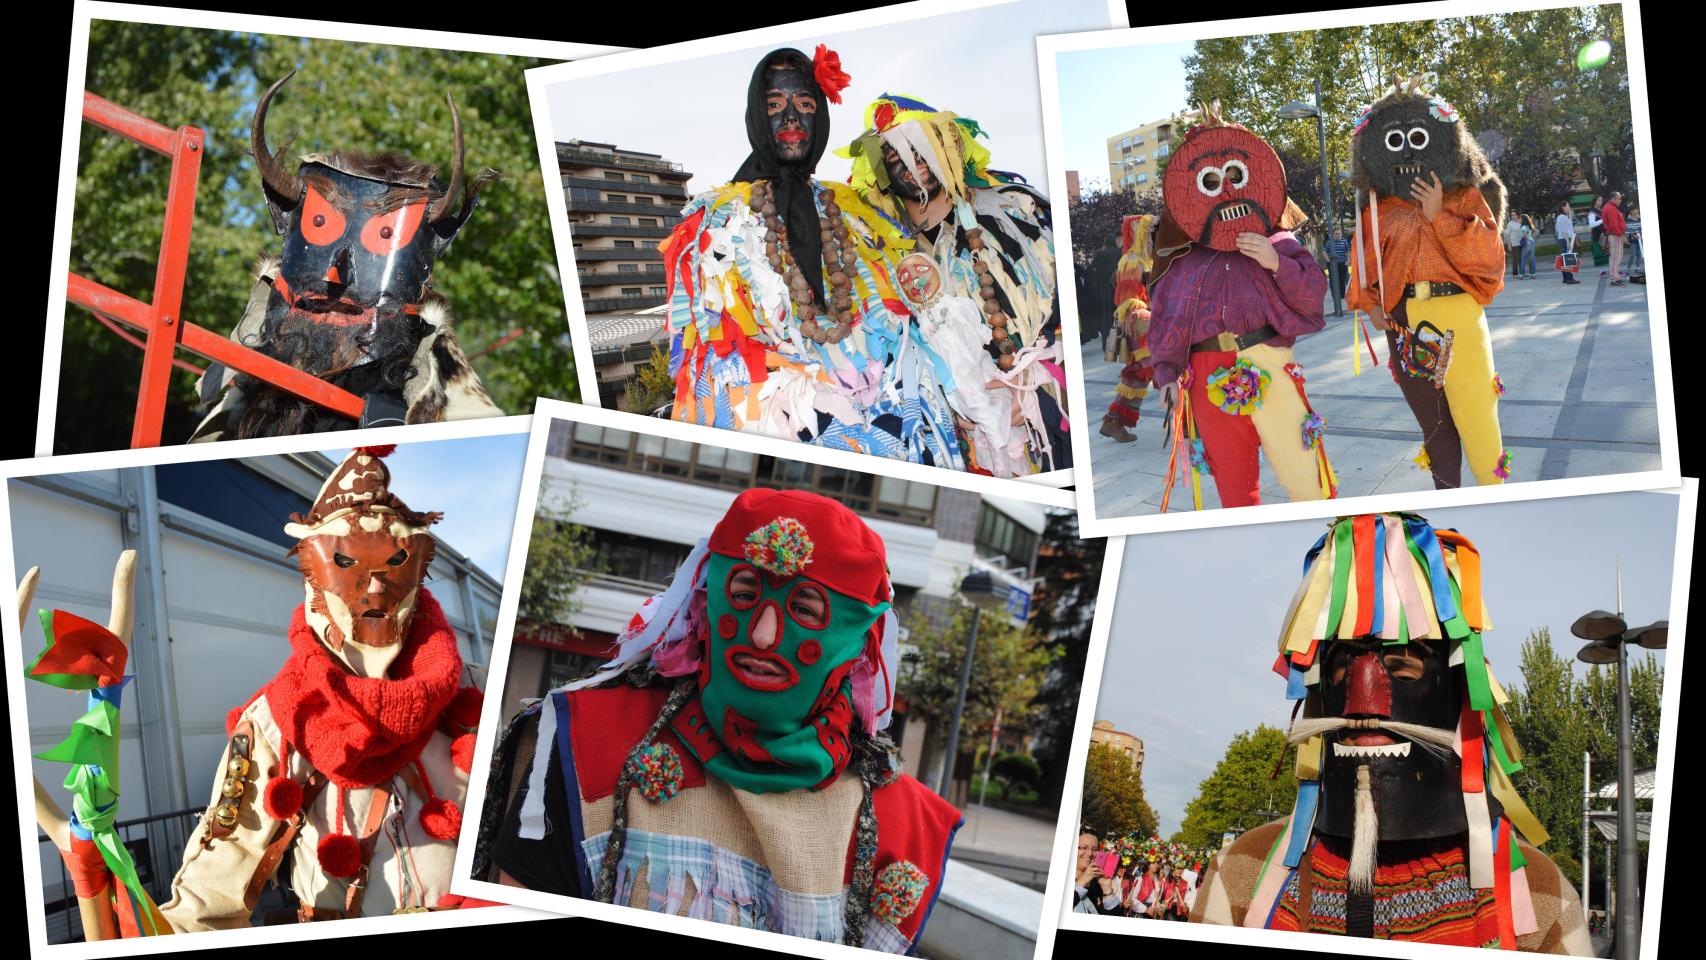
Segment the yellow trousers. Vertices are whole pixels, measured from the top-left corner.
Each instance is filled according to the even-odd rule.
[[[1308,413],[1301,386],[1294,381],[1285,368],[1294,361],[1292,348],[1260,343],[1237,352],[1204,351],[1192,354],[1191,405],[1222,506],[1228,507],[1260,504],[1258,447],[1291,501],[1320,500],[1328,495],[1321,482],[1319,452],[1304,445],[1302,432]],[[1206,382],[1218,369],[1231,366],[1237,360],[1247,360],[1270,377],[1259,407],[1246,414],[1230,414],[1215,405],[1206,394]]]
[[[1454,337],[1442,391],[1401,371],[1396,374],[1424,433],[1424,442],[1437,433],[1450,430],[1454,424],[1463,454],[1479,486],[1504,483],[1498,472],[1505,454],[1498,412],[1499,395],[1489,329],[1483,307],[1466,293],[1427,299],[1409,299],[1405,303],[1409,328],[1414,331],[1425,322]],[[1456,487],[1458,477],[1441,475],[1440,464],[1434,463],[1436,482]],[[1426,390],[1443,395],[1435,398],[1434,410],[1425,409]],[[1438,460],[1430,448],[1430,460]],[[1406,377],[1416,382],[1409,384],[1403,382]]]

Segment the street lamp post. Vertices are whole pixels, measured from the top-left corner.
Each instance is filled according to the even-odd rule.
[[[1579,617],[1571,627],[1572,635],[1589,642],[1578,651],[1577,658],[1588,664],[1618,666],[1618,784],[1615,943],[1617,960],[1634,960],[1638,955],[1641,906],[1638,884],[1639,860],[1627,648],[1632,642],[1648,649],[1664,649],[1668,639],[1668,621],[1662,620],[1640,628],[1628,628],[1621,610],[1621,588],[1619,580],[1619,613],[1613,614],[1599,609]]]
[[[1324,206],[1322,243],[1324,248],[1335,223],[1328,166],[1321,82],[1318,77],[1314,84],[1314,102],[1292,101],[1281,106],[1277,112],[1279,117],[1289,120],[1315,118],[1318,130],[1322,185]],[[1334,305],[1334,317],[1343,316],[1343,311],[1336,274],[1330,284]],[[1333,263],[1329,255],[1329,264]]]
[[[966,651],[958,684],[954,711],[950,721],[946,755],[943,760],[939,793],[944,799],[948,798],[957,751],[962,719],[976,647],[981,612],[985,609],[1007,609],[1016,596],[1028,610],[1029,595],[1026,588],[1009,583],[1006,577],[998,578],[987,570],[979,569],[971,572],[959,583],[959,594],[974,607]]]

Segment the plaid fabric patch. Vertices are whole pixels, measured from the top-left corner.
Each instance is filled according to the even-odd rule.
[[[829,942],[842,942],[845,926],[843,911],[847,891],[827,896],[800,894],[780,888],[766,867],[702,839],[629,829],[617,872],[615,902],[659,912],[681,914],[689,879],[695,893],[684,914],[689,917]],[[894,925],[873,916],[867,921],[865,947],[890,953],[907,953],[913,945]],[[581,844],[590,863],[601,862],[610,837],[608,832],[587,839]],[[634,902],[636,881],[643,869],[648,893],[643,904]]]

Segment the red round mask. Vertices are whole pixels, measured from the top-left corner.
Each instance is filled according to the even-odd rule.
[[[1169,216],[1195,241],[1215,250],[1236,251],[1236,236],[1244,231],[1272,235],[1286,207],[1285,170],[1277,154],[1268,143],[1249,130],[1238,126],[1197,127],[1187,134],[1167,165],[1163,182],[1163,198]]]

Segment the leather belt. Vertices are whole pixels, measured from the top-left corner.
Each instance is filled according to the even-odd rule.
[[[1265,325],[1243,334],[1222,333],[1197,342],[1191,345],[1189,352],[1193,353],[1213,351],[1218,352],[1235,352],[1262,343],[1280,336],[1277,330],[1270,325]]]
[[[1404,289],[1404,295],[1406,299],[1413,299],[1426,300],[1433,298],[1461,294],[1467,292],[1463,287],[1454,283],[1439,281],[1421,281],[1416,283],[1406,285]]]

